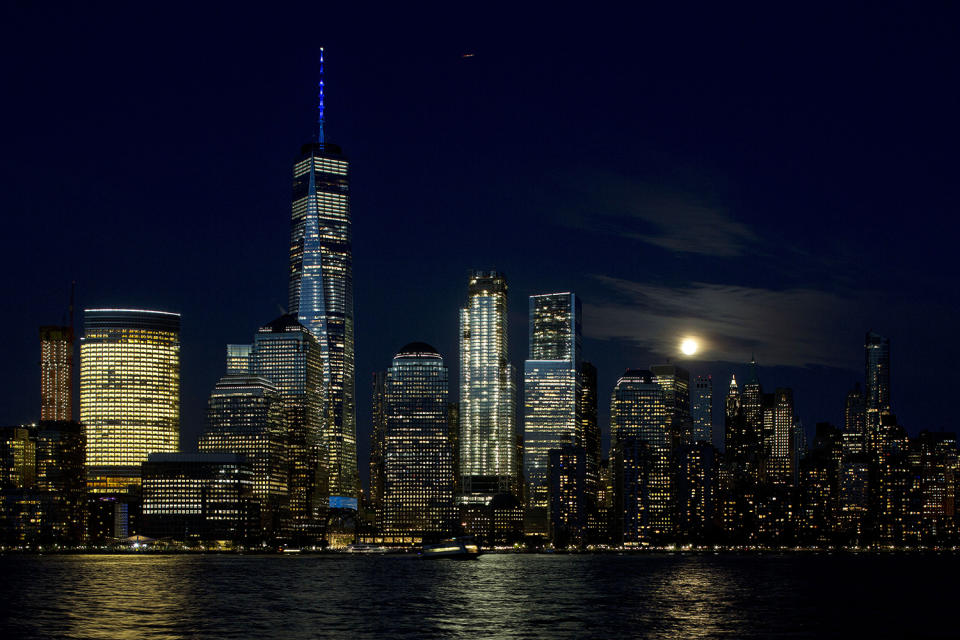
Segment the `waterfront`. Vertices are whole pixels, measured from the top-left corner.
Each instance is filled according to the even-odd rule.
[[[956,636],[952,586],[960,558],[945,554],[818,554],[770,555],[698,554],[592,555],[487,555],[474,562],[423,561],[413,556],[353,556],[342,554],[286,556],[190,555],[14,555],[1,557],[3,618],[0,638],[245,638],[382,637],[569,638],[594,637],[689,638],[767,638]]]

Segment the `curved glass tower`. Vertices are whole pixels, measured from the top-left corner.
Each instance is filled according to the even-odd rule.
[[[88,489],[94,492],[112,492],[140,482],[140,466],[150,454],[176,452],[179,448],[180,410],[180,314],[159,311],[121,309],[87,309],[85,313],[85,327],[80,349],[80,419],[86,430],[86,458]]]

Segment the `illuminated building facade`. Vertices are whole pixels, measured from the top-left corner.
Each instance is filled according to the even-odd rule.
[[[847,455],[858,455],[867,453],[867,439],[865,398],[858,382],[853,389],[847,394],[845,406],[845,420],[843,438],[844,448]]]
[[[86,429],[86,458],[88,490],[97,493],[123,492],[130,485],[139,485],[140,467],[150,453],[176,452],[179,447],[180,415],[180,314],[159,311],[122,309],[87,309],[85,313],[85,326],[80,348],[80,421]]]
[[[49,537],[61,543],[79,544],[85,541],[87,536],[85,435],[82,425],[73,421],[41,421],[35,431],[36,488],[44,495],[44,518]]]
[[[675,448],[681,445],[693,442],[693,426],[690,408],[690,373],[682,368],[672,364],[650,366],[650,370],[654,380],[663,390],[670,416],[671,447]]]
[[[881,415],[891,412],[890,393],[890,343],[888,339],[872,331],[868,331],[865,337],[865,374],[866,378],[865,395],[865,418],[868,437],[868,443],[871,450],[875,450],[881,445],[877,440]]]
[[[587,457],[585,448],[581,445],[566,444],[548,452],[549,465],[548,470],[549,531],[550,539],[556,547],[579,546],[583,544],[586,532],[588,510],[587,499]]]
[[[228,344],[226,347],[226,375],[245,375],[250,373],[251,369],[251,363],[250,359],[252,350],[252,344]]]
[[[584,446],[583,424],[578,406],[582,391],[580,370],[581,320],[580,302],[572,292],[530,296],[529,301],[529,359],[525,361],[524,382],[524,472],[528,513],[528,531],[546,533],[550,473],[549,464],[549,452],[568,444]]]
[[[392,365],[386,373],[384,410],[385,418],[385,441],[382,533],[388,541],[414,543],[431,534],[450,534],[455,521],[454,500],[453,454],[448,433],[448,374],[442,358],[433,347],[421,342],[407,344],[394,358]]]
[[[82,544],[86,538],[86,497],[84,439],[83,431],[79,423],[68,421],[43,421],[39,424],[19,427],[0,427],[0,543],[16,545],[50,544],[73,545]]]
[[[579,369],[580,385],[580,396],[578,402],[578,412],[586,458],[586,470],[587,478],[586,482],[588,519],[594,519],[598,512],[598,495],[600,491],[600,466],[602,461],[601,450],[601,435],[598,420],[598,402],[597,369],[592,363],[584,361],[580,365]]]
[[[775,394],[764,395],[763,422],[764,474],[767,481],[777,484],[792,484],[796,469],[794,417],[793,398],[792,390],[788,388],[777,388]]]
[[[693,425],[692,441],[713,443],[713,391],[712,376],[696,376],[691,401],[691,414]]]
[[[311,332],[299,322],[296,314],[286,314],[263,326],[256,333],[250,357],[252,375],[268,380],[274,385],[281,398],[286,429],[287,459],[289,466],[288,502],[289,506],[289,522],[285,523],[284,530],[296,536],[316,536],[328,505],[328,492],[324,462],[322,381],[323,363],[319,343]]]
[[[253,485],[253,472],[240,456],[224,453],[199,453],[195,454],[151,454],[142,466],[142,534],[154,538],[168,538],[178,541],[220,541],[243,542],[247,539],[251,523],[258,522],[257,504],[252,495]]]
[[[72,421],[72,372],[74,337],[72,328],[64,326],[41,326],[40,330],[41,352],[41,421]]]
[[[304,145],[293,169],[292,216],[290,251],[289,308],[318,340],[323,362],[323,390],[328,418],[323,430],[326,462],[329,478],[331,506],[356,506],[359,493],[356,440],[353,273],[352,266],[352,230],[349,187],[349,163],[339,146],[324,142],[322,118],[322,81],[318,140]]]
[[[274,384],[265,378],[246,375],[228,375],[220,379],[211,393],[207,409],[207,428],[200,438],[199,451],[205,453],[232,453],[243,457],[252,469],[252,495],[260,504],[261,528],[264,534],[279,532],[281,523],[286,517],[286,502],[288,491],[288,472],[285,411],[282,397]]]
[[[616,383],[611,400],[611,433],[617,478],[616,520],[620,523],[620,536],[624,544],[648,543],[666,539],[673,534],[673,496],[672,439],[671,428],[675,403],[667,400],[667,394],[649,370],[628,370]]]
[[[386,420],[386,371],[381,371],[373,373],[372,384],[373,397],[372,408],[372,424],[369,462],[370,468],[370,492],[371,506],[376,518],[377,530],[382,530],[383,501],[385,478]]]
[[[467,305],[460,310],[460,419],[459,458],[462,490],[461,501],[465,504],[489,504],[492,497],[499,493],[519,494],[518,433],[516,427],[514,370],[508,361],[507,320],[507,284],[504,274],[476,271],[470,275]]]
[[[676,455],[677,534],[680,541],[702,543],[708,541],[713,531],[717,496],[717,482],[719,461],[716,449],[706,440],[699,440],[694,443],[681,446]]]

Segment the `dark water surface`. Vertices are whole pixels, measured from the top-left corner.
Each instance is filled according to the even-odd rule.
[[[362,638],[574,638],[599,637],[680,638],[960,637],[956,608],[960,556],[915,554],[805,555],[487,555],[474,562],[424,561],[412,556],[328,556],[117,555],[0,557],[0,638],[302,638],[325,637]]]

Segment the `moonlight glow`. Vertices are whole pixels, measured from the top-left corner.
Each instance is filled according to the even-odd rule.
[[[681,350],[684,355],[691,356],[695,354],[698,350],[699,346],[696,340],[692,338],[687,338],[682,341],[681,346]]]

